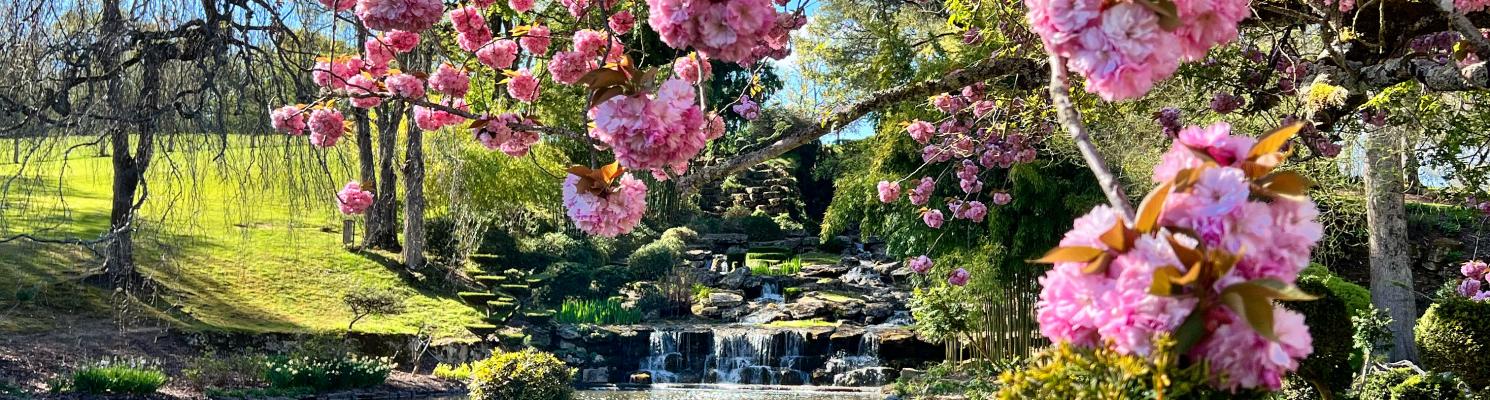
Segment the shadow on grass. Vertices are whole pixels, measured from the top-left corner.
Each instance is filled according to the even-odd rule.
[[[355,254],[365,259],[373,262],[396,274],[404,283],[408,287],[415,289],[419,294],[433,298],[442,298],[460,300],[457,295],[458,289],[455,284],[442,276],[432,275],[428,273],[444,273],[444,270],[430,266],[428,266],[420,271],[411,271],[402,263],[382,251],[365,250],[350,250]]]

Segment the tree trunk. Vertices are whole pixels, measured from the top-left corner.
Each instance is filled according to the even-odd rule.
[[[12,151],[11,164],[19,164],[20,161],[21,145],[23,138],[17,136],[12,142]]]
[[[1416,351],[1413,336],[1413,329],[1417,315],[1407,237],[1403,185],[1401,137],[1407,133],[1403,126],[1390,125],[1385,127],[1371,130],[1367,134],[1365,171],[1370,271],[1370,287],[1373,303],[1385,311],[1393,320],[1389,327],[1392,332],[1392,349],[1389,355],[1390,361],[1403,360],[1416,360]]]
[[[1403,135],[1401,139],[1401,146],[1403,153],[1401,166],[1405,181],[1404,186],[1404,193],[1422,194],[1423,186],[1420,178],[1419,169],[1419,160],[1415,151],[1417,142],[1416,136]]]
[[[109,131],[108,145],[112,147],[112,195],[110,221],[110,231],[113,237],[107,244],[105,255],[105,271],[110,278],[125,276],[131,272],[134,265],[130,222],[133,210],[132,204],[139,177],[134,161],[129,152],[130,140],[128,130],[122,122],[115,121],[107,124]],[[124,44],[123,21],[118,0],[106,0],[102,8],[103,14],[100,28],[102,39],[105,43],[99,57],[102,70],[109,71],[118,67]],[[123,101],[123,76],[110,79],[105,83],[106,104],[112,105],[114,117],[126,117],[126,107]],[[101,143],[99,147],[101,156],[105,144]]]
[[[376,161],[373,153],[371,129],[368,110],[354,107],[352,111],[356,132],[356,143],[358,151],[359,167],[359,180],[364,190],[377,190]],[[364,221],[364,237],[370,237],[373,233],[373,228],[369,222],[375,213],[369,210]]]
[[[406,161],[404,166],[405,188],[404,219],[404,235],[405,245],[403,249],[404,264],[411,269],[421,269],[425,264],[425,233],[424,222],[425,200],[423,191],[424,175],[424,159],[422,145],[422,131],[414,124],[409,124],[407,131]],[[413,121],[412,107],[407,118]]]
[[[364,239],[364,247],[394,251],[400,249],[395,224],[397,212],[397,178],[395,174],[394,163],[398,130],[402,119],[404,104],[400,102],[387,102],[378,113],[378,135],[377,154],[379,177],[374,201],[367,219],[367,233]]]

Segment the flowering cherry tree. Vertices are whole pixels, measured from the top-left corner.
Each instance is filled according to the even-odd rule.
[[[789,34],[804,25],[803,4],[762,0],[718,2],[708,1],[655,0],[646,2],[646,23],[670,47],[694,52],[663,67],[640,69],[633,64],[619,36],[633,31],[638,17],[617,1],[566,0],[561,3],[567,16],[547,16],[529,0],[511,0],[505,6],[527,23],[497,31],[486,18],[503,9],[493,1],[477,1],[451,7],[434,0],[325,0],[321,4],[338,16],[355,16],[356,29],[376,33],[363,44],[361,54],[324,56],[311,71],[313,81],[322,89],[318,100],[308,104],[274,108],[271,123],[276,130],[296,136],[309,132],[311,145],[324,148],[337,145],[347,122],[336,99],[345,97],[353,108],[371,108],[392,100],[412,105],[414,122],[424,131],[463,125],[482,146],[519,158],[545,134],[584,141],[614,154],[615,164],[573,168],[562,185],[567,213],[583,231],[608,237],[628,232],[638,223],[645,208],[645,185],[625,171],[646,171],[661,181],[686,173],[694,156],[725,131],[723,120],[700,92],[710,75],[709,58],[748,66],[768,58],[780,59],[790,54]],[[524,111],[552,85],[579,85],[585,88],[589,131],[581,134],[548,128]],[[447,20],[460,53],[450,55],[432,71],[420,71],[422,64],[395,65],[400,54],[414,51],[423,36],[442,31],[430,29]],[[480,67],[500,72],[507,97],[515,101],[510,110],[476,112],[463,101],[471,89],[473,72]],[[342,211],[359,214],[362,189],[350,186],[337,196]],[[757,116],[758,106],[746,96],[731,109],[748,119]],[[556,24],[575,28],[573,32],[557,32],[551,26]]]

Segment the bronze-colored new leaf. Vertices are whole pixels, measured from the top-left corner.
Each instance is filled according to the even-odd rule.
[[[1279,171],[1260,179],[1257,184],[1262,195],[1273,197],[1297,200],[1304,198],[1308,190],[1315,184],[1311,180],[1293,171]]]
[[[1179,269],[1173,266],[1164,266],[1156,269],[1153,273],[1151,280],[1151,286],[1149,290],[1150,293],[1157,296],[1172,296],[1176,292],[1174,281],[1178,279],[1182,275]]]
[[[1229,287],[1221,293],[1220,299],[1224,305],[1238,315],[1243,317],[1254,330],[1264,337],[1270,340],[1278,340],[1274,328],[1273,305],[1270,299],[1245,290],[1232,290],[1238,286],[1245,285],[1245,283]]]
[[[1134,228],[1138,233],[1150,233],[1157,230],[1164,203],[1173,185],[1173,181],[1165,183],[1152,191],[1148,194],[1140,205]]]
[[[580,180],[577,184],[577,189],[589,192],[593,194],[602,196],[609,193],[612,182],[624,172],[624,168],[613,162],[596,169],[592,169],[579,165],[570,166],[567,170],[568,173],[578,176]]]
[[[1178,28],[1181,24],[1175,2],[1171,0],[1139,0],[1135,2],[1155,13],[1159,18],[1158,23],[1161,28],[1167,31],[1173,31]]]
[[[1035,263],[1044,263],[1051,264],[1065,262],[1090,262],[1106,252],[1097,248],[1081,246],[1068,246],[1066,247],[1058,247],[1048,251],[1045,255],[1038,259],[1031,261]]]
[[[1258,141],[1250,150],[1247,157],[1248,160],[1257,160],[1263,156],[1280,152],[1284,145],[1299,132],[1303,125],[1303,122],[1296,122],[1279,128],[1268,133],[1259,138]]]
[[[1136,239],[1136,235],[1125,226],[1123,221],[1119,219],[1115,221],[1113,226],[1107,231],[1102,234],[1099,239],[1112,250],[1121,253],[1125,252],[1132,248],[1133,244]]]
[[[1104,273],[1114,258],[1112,254],[1107,252],[1103,252],[1094,260],[1088,263],[1082,270],[1083,273],[1088,274]]]

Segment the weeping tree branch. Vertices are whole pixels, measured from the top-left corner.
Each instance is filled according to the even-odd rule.
[[[978,82],[1006,77],[1006,86],[1019,89],[1034,89],[1044,74],[1036,61],[1023,58],[990,58],[952,72],[939,79],[929,80],[875,92],[863,100],[838,107],[829,115],[813,120],[801,117],[793,117],[790,128],[770,145],[735,156],[719,164],[698,169],[678,179],[678,188],[686,194],[695,192],[703,185],[742,171],[752,166],[781,155],[793,149],[816,140],[872,112],[897,103],[957,89]]]
[[[1118,182],[1115,176],[1108,168],[1107,164],[1090,139],[1088,130],[1082,121],[1080,113],[1073,104],[1068,93],[1067,73],[1064,61],[1059,55],[1049,55],[1050,75],[1049,90],[1053,106],[1057,112],[1058,122],[1070,135],[1094,175],[1112,207],[1121,212],[1129,222],[1134,219],[1135,213],[1122,186]]]

